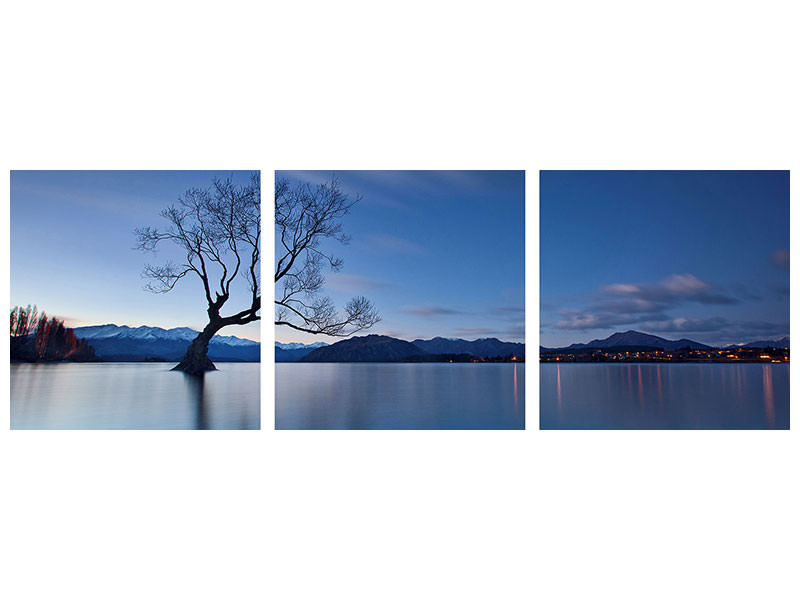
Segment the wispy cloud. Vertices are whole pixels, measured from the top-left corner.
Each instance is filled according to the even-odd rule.
[[[354,293],[365,293],[394,287],[394,284],[387,282],[367,277],[339,272],[335,272],[326,276],[326,282],[325,287],[333,290]]]
[[[554,329],[582,331],[596,329],[604,329],[628,325],[633,325],[648,320],[667,320],[667,316],[661,313],[614,312],[610,311],[594,312],[590,310],[563,309],[558,312],[562,318],[551,325]]]
[[[630,298],[645,302],[665,304],[678,304],[684,302],[696,302],[704,304],[734,304],[738,302],[736,298],[719,292],[712,284],[701,280],[692,274],[674,274],[655,284],[645,284],[623,283],[608,285],[602,289],[608,295]]]
[[[436,318],[446,316],[466,314],[462,311],[433,305],[415,305],[411,306],[402,306],[399,310],[403,313],[426,318]]]
[[[387,172],[383,171],[277,171],[276,175],[309,184],[313,186],[329,184],[334,177],[341,180],[341,189],[353,199],[358,197],[364,205],[385,207],[404,212],[409,210],[409,206],[400,199],[404,195],[400,193],[396,195],[384,191],[392,180],[392,171]],[[398,172],[397,189],[406,192],[408,188],[401,185],[402,172]]]
[[[669,332],[716,332],[730,326],[731,322],[726,319],[721,317],[701,318],[688,318],[681,317],[657,321],[645,321],[641,323],[641,327],[649,332],[658,332],[662,333]]]
[[[542,324],[544,328],[551,327],[556,329],[582,331],[629,327],[656,334],[679,336],[700,336],[700,340],[706,340],[710,343],[735,343],[753,341],[759,339],[780,337],[788,334],[788,324],[759,321],[745,321],[731,320],[721,316],[714,316],[705,318],[683,317],[671,317],[664,315],[630,315],[593,314],[580,311],[565,311],[569,317],[552,325]]]
[[[365,243],[374,249],[391,253],[410,255],[420,255],[425,253],[424,247],[416,242],[388,234],[371,234],[365,237]]]
[[[524,318],[525,308],[520,306],[497,306],[492,308],[492,314],[499,317],[504,318],[511,318],[513,319]]]
[[[657,283],[616,283],[604,286],[593,297],[585,309],[564,308],[558,311],[561,318],[550,325],[556,329],[581,331],[613,328],[623,326],[636,326],[644,328],[664,327],[663,331],[682,330],[692,326],[704,331],[711,327],[712,321],[701,324],[699,319],[672,318],[666,313],[687,304],[694,303],[708,305],[731,305],[740,303],[738,295],[727,293],[716,286],[691,274],[673,274]],[[742,294],[748,290],[739,290]]]

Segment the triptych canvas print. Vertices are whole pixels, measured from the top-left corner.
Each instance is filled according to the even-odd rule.
[[[789,171],[354,171],[11,171],[10,427],[16,429],[274,429],[284,430],[779,429],[789,429]],[[526,279],[526,244],[538,252],[540,280]],[[538,290],[539,303],[526,336],[526,291]],[[538,357],[538,385],[526,387],[526,359]],[[274,422],[263,418],[262,392],[274,413]],[[274,390],[265,390],[261,375],[274,371]],[[538,214],[538,230],[525,230],[526,216]],[[261,310],[264,285],[269,311]],[[262,202],[262,189],[275,201]]]

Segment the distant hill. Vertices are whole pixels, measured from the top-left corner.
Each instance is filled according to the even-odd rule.
[[[325,342],[317,342],[312,344],[292,343],[287,344],[275,342],[275,362],[296,362],[309,353],[314,350],[329,345]]]
[[[457,339],[435,338],[431,340],[417,340],[410,342],[387,336],[377,335],[355,337],[313,350],[300,359],[301,362],[437,362],[454,360],[464,362],[472,358],[489,358],[513,355],[520,357],[524,356],[524,344],[503,342],[494,338],[471,341]]]
[[[472,341],[461,339],[436,337],[430,340],[417,339],[411,343],[428,353],[435,354],[467,354],[477,357],[489,357],[513,355],[520,356],[525,356],[525,344],[501,341],[495,338],[484,338]]]
[[[89,340],[99,359],[109,361],[140,361],[158,359],[163,359],[168,361],[179,360],[184,356],[189,343],[200,333],[189,328],[179,328],[167,329],[146,326],[132,327],[108,324],[96,326],[79,327],[73,329],[77,338]],[[225,362],[260,362],[260,344],[251,340],[230,336],[217,336],[213,337],[209,345],[209,357],[212,361]]]
[[[300,362],[391,362],[400,361],[411,356],[426,354],[423,350],[409,342],[387,336],[377,335],[369,335],[347,339],[325,347],[317,348],[302,358]]]
[[[679,340],[669,340],[657,336],[630,330],[625,332],[617,332],[604,339],[596,339],[586,343],[576,343],[564,348],[540,348],[540,352],[548,352],[568,350],[576,350],[592,348],[603,349],[621,347],[639,347],[656,348],[664,350],[676,350],[688,347],[692,349],[709,349],[711,346],[683,338]]]
[[[741,347],[748,348],[789,348],[789,337],[787,336],[776,340],[765,340],[750,342],[739,346],[735,345],[728,347],[731,348]]]

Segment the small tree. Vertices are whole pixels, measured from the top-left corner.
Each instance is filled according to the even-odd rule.
[[[35,329],[38,319],[38,311],[36,306],[27,305],[27,308],[17,306],[12,309],[10,315],[10,352],[11,358],[16,359],[23,358],[26,345],[28,345],[28,337]]]
[[[160,213],[170,224],[164,229],[147,227],[135,230],[138,250],[154,251],[161,242],[168,241],[180,247],[185,253],[186,259],[180,264],[146,265],[143,275],[150,280],[145,289],[155,293],[165,293],[171,291],[179,281],[188,275],[198,276],[202,284],[207,304],[208,323],[189,346],[183,359],[174,369],[197,375],[216,368],[208,357],[208,345],[212,337],[222,328],[231,325],[243,325],[260,319],[259,312],[261,305],[259,267],[260,255],[260,175],[254,172],[247,184],[239,185],[229,180],[214,180],[211,186],[205,189],[194,188],[187,190],[177,205],[173,205]],[[231,297],[231,285],[237,278],[246,280],[250,292],[245,308],[223,317],[222,310]]]
[[[353,298],[345,305],[344,314],[338,313],[331,299],[319,294],[324,284],[323,266],[337,272],[344,262],[321,248],[320,243],[326,237],[346,244],[350,238],[343,233],[340,221],[361,198],[352,199],[342,192],[338,179],[333,177],[329,183],[313,186],[303,183],[291,184],[285,179],[276,179],[275,194],[276,241],[276,257],[275,284],[281,283],[281,290],[276,292],[276,325],[283,325],[305,333],[344,336],[372,327],[381,319],[370,301],[362,296]]]

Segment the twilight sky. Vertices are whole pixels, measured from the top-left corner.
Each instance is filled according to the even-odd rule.
[[[383,334],[409,340],[439,336],[469,338],[495,337],[508,341],[524,341],[524,171],[336,171],[344,191],[352,196],[360,194],[363,198],[343,220],[344,231],[352,237],[348,246],[326,240],[323,245],[345,260],[342,270],[335,273],[327,272],[324,293],[332,298],[340,310],[351,297],[361,294],[372,300],[383,320],[374,327],[355,335]],[[340,338],[307,334],[282,326],[276,328],[277,342],[337,342]],[[279,177],[316,184],[330,181],[331,171],[279,171]]]
[[[175,246],[165,244],[155,255],[135,250],[134,228],[145,226],[164,226],[167,222],[159,215],[163,209],[176,202],[189,187],[208,187],[214,178],[232,178],[235,182],[246,183],[251,172],[237,171],[14,171],[11,175],[11,305],[37,304],[40,310],[64,318],[70,327],[110,323],[117,325],[202,328],[207,320],[205,298],[200,278],[188,276],[169,293],[155,294],[145,291],[141,273],[146,263],[161,264],[169,258],[179,262],[183,257]],[[222,314],[232,313],[247,307],[247,284],[235,289]],[[227,327],[220,334],[260,340],[259,322],[243,326]]]
[[[726,344],[778,338],[789,334],[789,172],[617,171],[544,171],[540,173],[541,346],[560,347],[632,329],[672,339],[687,338],[709,344]]]

